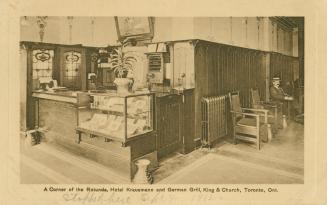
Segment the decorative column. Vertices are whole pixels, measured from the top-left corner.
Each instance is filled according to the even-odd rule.
[[[260,19],[262,23],[262,30],[261,28],[262,34],[261,32],[262,37],[261,38],[260,49],[264,50],[269,52],[274,50],[274,42],[275,38],[274,25],[270,18],[268,17],[264,17]],[[270,83],[270,53],[265,53],[263,60],[263,64],[265,68],[265,101],[269,101],[270,97],[270,91],[269,93]]]
[[[233,36],[232,38],[233,34],[233,19],[232,18],[234,17],[230,17],[229,21],[230,23],[230,43],[229,41],[230,45],[233,45]]]
[[[305,28],[304,27],[304,20],[303,18],[303,23],[299,24],[298,33],[298,48],[299,66],[299,75],[302,83],[300,84],[304,85],[304,57],[305,53],[304,44],[304,40],[305,36],[304,32]]]
[[[248,21],[247,17],[242,17],[241,24],[242,26],[241,30],[242,34],[241,38],[241,42],[239,42],[239,45],[243,47],[247,47],[246,48],[248,47],[247,36],[247,27]]]
[[[69,16],[67,17],[69,28],[69,44],[72,44],[72,30],[73,18],[75,17],[71,16]]]
[[[261,48],[265,51],[271,51],[272,49],[272,43],[273,37],[272,39],[272,34],[271,29],[272,31],[272,26],[268,17],[265,17],[261,20],[263,20],[263,33],[260,35],[263,35],[263,41],[261,45]]]
[[[263,50],[262,47],[263,47],[262,44],[262,40],[261,40],[263,33],[261,33],[262,23],[261,25],[262,21],[263,18],[262,17],[258,17],[256,18],[257,34],[257,49],[262,50]]]
[[[271,24],[272,22],[272,44],[271,51],[277,52],[278,50],[278,36],[277,27],[277,23],[272,21]]]
[[[91,41],[93,46],[95,43],[94,33],[95,27],[95,17],[91,17]]]
[[[298,57],[298,28],[293,28],[292,35],[293,47],[292,56],[297,57]]]
[[[40,31],[39,29],[40,41],[43,42],[44,32],[45,34],[45,28],[47,24],[46,19],[47,21],[47,16],[37,16],[37,26],[38,24]]]

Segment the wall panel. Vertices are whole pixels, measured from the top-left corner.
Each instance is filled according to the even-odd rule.
[[[288,56],[277,53],[271,53],[270,56],[270,78],[271,80],[274,76],[278,76],[281,77],[282,83],[286,83],[288,81],[290,82],[296,80],[297,76],[293,73],[297,73],[298,67],[299,66],[298,59],[297,57]]]
[[[262,97],[264,100],[266,88],[266,64],[264,63],[265,57],[265,52],[249,49],[214,43],[202,41],[200,41],[195,48],[195,73],[196,77],[195,90],[195,110],[196,138],[200,137],[201,132],[200,131],[201,116],[200,103],[202,97],[228,94],[228,92],[237,90],[240,91],[240,98],[242,106],[247,107],[251,107],[250,89],[257,87],[263,95]]]

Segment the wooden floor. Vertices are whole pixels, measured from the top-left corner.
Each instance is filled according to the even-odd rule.
[[[130,182],[125,178],[114,172],[107,167],[95,162],[73,154],[66,151],[59,147],[44,143],[31,147],[25,146],[22,142],[21,151],[21,183],[26,184],[78,184],[125,184]]]
[[[218,184],[235,183],[303,183],[304,163],[303,125],[292,122],[287,129],[280,131],[278,135],[274,137],[270,143],[263,143],[262,149],[259,151],[245,143],[240,143],[236,145],[230,143],[228,139],[223,140],[211,149],[198,149],[186,155],[176,153],[171,155],[160,161],[158,169],[153,173],[154,179],[154,183],[168,184],[173,183],[214,183]],[[26,184],[51,184],[55,183],[62,184],[128,184],[130,182],[108,168],[99,164],[68,152],[60,148],[44,143],[31,147],[25,146],[22,139],[21,148],[21,183]],[[252,182],[247,174],[234,174],[230,173],[232,166],[234,170],[247,169],[249,173],[261,173],[261,177],[254,177]],[[217,173],[217,177],[208,178],[205,174],[197,172],[204,168],[204,172],[208,170]],[[217,166],[206,169],[205,167],[213,164],[217,164]],[[182,178],[188,174],[193,177]],[[223,170],[219,165],[226,165]]]
[[[176,154],[165,159],[160,162],[161,166],[154,175],[157,183],[162,183],[166,184],[175,183],[187,183],[189,184],[203,182],[223,184],[242,183],[270,184],[291,183],[303,183],[304,175],[304,138],[303,125],[292,122],[287,129],[282,130],[274,137],[270,143],[262,143],[262,150],[257,150],[249,144],[239,142],[237,145],[232,144],[229,139],[223,140],[211,149],[199,149],[187,155]],[[215,170],[216,177],[210,176],[205,172],[209,169]],[[266,176],[254,178],[251,175],[256,174],[259,176],[263,171],[267,173]],[[185,177],[178,180],[179,175],[190,175],[190,178]],[[243,169],[247,169],[248,173],[238,171]],[[274,176],[281,176],[278,181]],[[210,164],[206,165],[207,160],[210,159]],[[193,177],[195,173],[199,173],[199,176]],[[229,167],[221,169],[224,165]],[[248,178],[253,178],[249,183]],[[228,169],[234,166],[234,169]]]

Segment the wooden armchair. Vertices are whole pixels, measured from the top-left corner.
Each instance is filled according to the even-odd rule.
[[[237,143],[237,140],[241,140],[249,142],[255,143],[258,150],[260,150],[260,144],[261,140],[266,141],[271,140],[271,135],[270,126],[268,123],[268,110],[262,109],[242,108],[240,102],[239,95],[239,91],[229,93],[230,105],[230,111],[232,115],[233,131],[233,137],[234,143]]]
[[[277,109],[282,109],[282,103],[279,103],[281,104],[271,102],[261,101],[258,89],[250,89],[251,93],[252,107],[256,109],[266,109],[269,111],[268,114],[268,123],[272,124],[273,126],[273,132],[276,133],[278,128],[282,123],[282,116],[278,116],[278,113],[282,113],[277,111],[279,110]]]

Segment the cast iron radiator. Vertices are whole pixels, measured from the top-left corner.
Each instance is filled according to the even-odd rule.
[[[202,134],[201,139],[202,147],[206,147],[207,146],[211,147],[214,142],[218,139],[227,135],[227,101],[228,97],[225,95],[221,96],[217,96],[207,97],[202,98],[201,102],[202,118]]]

